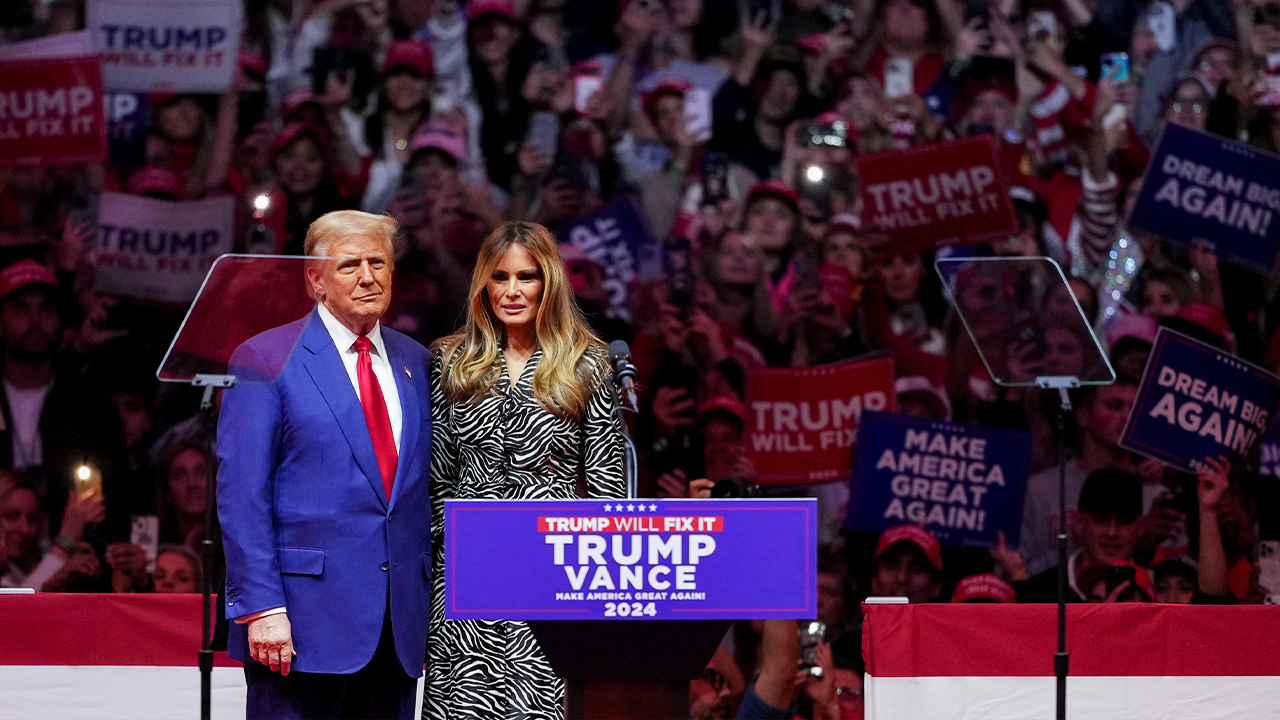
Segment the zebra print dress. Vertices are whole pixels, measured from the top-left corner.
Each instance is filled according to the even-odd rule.
[[[594,388],[581,423],[559,418],[544,410],[531,393],[532,375],[541,357],[541,349],[531,356],[513,388],[501,353],[497,361],[502,375],[491,393],[476,402],[456,403],[446,400],[441,390],[441,352],[434,355],[430,374],[433,434],[430,483],[433,520],[433,581],[423,717],[428,720],[482,719],[562,719],[564,682],[556,677],[528,626],[516,621],[444,621],[445,582],[443,505],[445,499],[576,499],[579,465],[584,463],[589,497],[624,497],[622,431],[611,417],[614,391],[607,379],[608,363],[603,347],[592,347],[582,361],[592,364]]]

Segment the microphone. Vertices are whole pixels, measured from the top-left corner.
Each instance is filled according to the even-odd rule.
[[[637,374],[637,370],[631,362],[630,348],[624,340],[614,340],[609,347],[610,362],[613,370],[611,377],[613,383],[622,396],[624,409],[634,412],[638,412],[638,406],[634,384]]]

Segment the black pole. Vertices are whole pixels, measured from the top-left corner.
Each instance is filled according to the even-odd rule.
[[[213,400],[214,385],[206,385],[200,406],[205,418],[207,454],[205,500],[205,509],[201,547],[202,575],[202,648],[199,652],[199,666],[201,677],[200,720],[211,720],[211,679],[214,655],[212,647],[213,590],[212,585],[213,556],[214,496],[216,469],[216,451],[215,446],[216,418]]]
[[[1056,720],[1066,720],[1066,685],[1069,663],[1069,656],[1066,645],[1066,623],[1067,561],[1065,466],[1064,439],[1066,424],[1066,415],[1072,410],[1067,390],[1062,387],[1058,388],[1060,406],[1056,424],[1057,452],[1059,467],[1059,525],[1057,539],[1058,569],[1057,578],[1057,651],[1054,656],[1054,668],[1056,680]]]

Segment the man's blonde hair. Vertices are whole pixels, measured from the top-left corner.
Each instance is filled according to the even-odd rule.
[[[326,213],[312,223],[308,230],[304,244],[306,256],[320,257],[326,255],[332,241],[349,236],[363,236],[379,238],[385,241],[389,257],[394,254],[393,239],[399,228],[398,223],[392,217],[385,215],[376,215],[355,210],[340,210]]]

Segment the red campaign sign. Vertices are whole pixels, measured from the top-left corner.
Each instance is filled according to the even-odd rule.
[[[0,166],[56,165],[101,162],[105,160],[107,149],[101,62],[96,55],[7,62],[0,62]]]
[[[805,484],[847,480],[851,467],[857,429],[864,410],[893,412],[895,407],[893,356],[886,354],[870,358],[808,368],[763,368],[750,371],[747,383],[747,434],[748,452],[757,472],[756,482],[763,485]]]
[[[938,143],[905,150],[858,156],[855,161],[860,182],[865,226],[889,234],[895,248],[906,250],[929,250],[940,246],[964,244],[1004,238],[1016,234],[1018,227],[992,137],[985,135]]]

